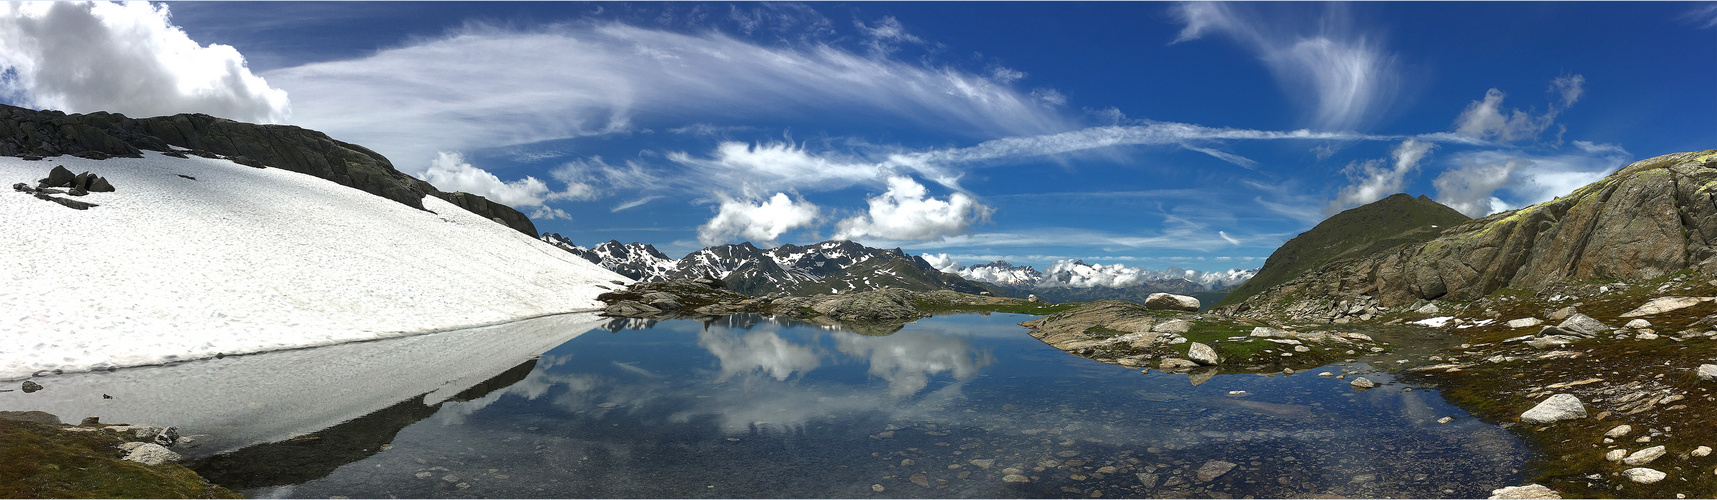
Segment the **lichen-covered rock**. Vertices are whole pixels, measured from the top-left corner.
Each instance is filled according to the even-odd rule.
[[[1153,293],[1147,297],[1143,304],[1147,309],[1158,310],[1197,311],[1201,306],[1199,300],[1193,297],[1166,293]]]
[[[1590,337],[1608,332],[1611,328],[1607,325],[1585,314],[1575,313],[1570,316],[1555,327],[1562,332],[1572,333],[1584,337]]]
[[[1586,417],[1587,413],[1583,404],[1575,395],[1563,393],[1554,395],[1525,412],[1520,417],[1521,421],[1528,424],[1541,424]]]
[[[1632,453],[1627,456],[1622,460],[1625,465],[1644,465],[1652,462],[1666,454],[1666,446],[1659,445],[1639,450]]]
[[[1698,378],[1703,381],[1717,381],[1717,364],[1703,364],[1697,368],[1696,373]]]
[[[1364,377],[1356,377],[1348,383],[1355,389],[1363,390],[1373,388],[1377,386],[1376,383]]]

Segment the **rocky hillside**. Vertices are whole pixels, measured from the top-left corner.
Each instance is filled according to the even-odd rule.
[[[1233,305],[1226,311],[1251,315],[1277,313],[1310,319],[1328,319],[1348,314],[1354,308],[1380,310],[1431,300],[1472,301],[1502,289],[1543,290],[1555,284],[1597,280],[1631,282],[1657,278],[1686,269],[1705,275],[1717,274],[1717,149],[1661,156],[1632,163],[1606,178],[1553,201],[1485,217],[1443,230],[1440,237],[1378,253],[1334,262]]]
[[[553,232],[540,236],[543,240],[628,277],[647,282],[681,279],[715,278],[723,281],[727,289],[751,295],[775,294],[804,295],[847,293],[891,287],[918,291],[951,290],[964,293],[997,292],[997,288],[973,282],[956,275],[941,272],[919,257],[907,254],[900,249],[876,249],[848,241],[831,241],[803,246],[789,244],[770,249],[761,249],[748,242],[709,247],[691,253],[680,259],[671,259],[651,245],[636,242],[627,244],[611,241],[586,249]]]
[[[112,157],[140,157],[145,150],[177,155],[193,155],[225,158],[254,167],[274,167],[322,178],[423,210],[422,198],[429,194],[533,236],[538,232],[525,214],[470,193],[443,193],[426,182],[396,170],[388,159],[366,148],[332,139],[324,133],[293,126],[249,124],[202,114],[187,114],[135,119],[112,113],[71,114],[0,105],[0,155],[30,158],[70,155],[93,159]]]
[[[1338,213],[1285,243],[1269,256],[1256,275],[1217,303],[1217,307],[1239,303],[1248,298],[1317,268],[1341,259],[1372,255],[1405,243],[1422,242],[1435,237],[1445,229],[1468,221],[1468,217],[1423,195],[1416,198],[1402,192],[1371,203]]]

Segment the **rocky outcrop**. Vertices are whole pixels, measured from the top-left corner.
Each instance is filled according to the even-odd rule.
[[[1444,230],[1437,238],[1364,257],[1337,260],[1224,310],[1231,313],[1256,314],[1282,310],[1310,301],[1328,301],[1370,296],[1387,309],[1435,299],[1458,301],[1473,301],[1501,288],[1541,290],[1558,283],[1588,280],[1648,281],[1687,268],[1709,275],[1717,273],[1717,150],[1666,155],[1636,162],[1601,180],[1558,199],[1522,209],[1499,213]]]
[[[535,237],[537,233],[525,215],[513,209],[467,193],[442,193],[425,181],[400,172],[383,156],[364,147],[335,140],[323,133],[294,126],[249,124],[202,114],[187,114],[135,119],[113,113],[70,114],[0,105],[0,155],[30,158],[71,155],[95,159],[111,157],[141,157],[143,151],[157,151],[177,156],[192,155],[220,158],[255,167],[275,167],[325,179],[420,209],[424,195],[433,195]]]
[[[1197,312],[1201,306],[1200,301],[1194,297],[1165,293],[1153,293],[1142,303],[1146,308],[1154,310],[1168,310]]]
[[[1520,417],[1521,421],[1528,424],[1541,424],[1573,419],[1585,418],[1587,414],[1584,405],[1579,398],[1571,394],[1562,393],[1554,395],[1524,413]]]

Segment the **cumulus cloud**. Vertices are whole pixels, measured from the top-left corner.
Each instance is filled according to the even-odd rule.
[[[0,68],[10,76],[0,80],[0,92],[18,98],[21,105],[74,112],[111,111],[140,117],[188,113],[203,113],[242,121],[277,123],[289,117],[288,94],[251,73],[243,56],[230,45],[200,45],[171,22],[167,5],[146,3],[25,2],[0,5]]]
[[[1257,270],[1230,269],[1226,271],[1210,272],[1183,269],[1176,267],[1159,270],[1121,264],[1090,264],[1074,259],[1062,259],[1054,262],[1044,271],[1042,279],[1036,283],[1036,287],[1060,287],[1077,288],[1110,287],[1120,288],[1167,280],[1183,279],[1196,284],[1207,290],[1220,289],[1238,285],[1253,276]]]
[[[596,193],[590,185],[579,183],[568,183],[567,188],[560,192],[553,191],[545,182],[529,176],[512,182],[505,182],[492,173],[472,165],[459,153],[439,152],[421,178],[438,188],[447,192],[462,191],[483,196],[491,201],[520,209],[534,208],[532,218],[571,218],[566,212],[544,206],[546,202],[558,200],[586,200],[596,198]]]
[[[1438,201],[1470,217],[1482,217],[1489,214],[1510,209],[1509,205],[1500,198],[1492,195],[1500,188],[1509,183],[1514,172],[1531,164],[1529,160],[1509,159],[1499,163],[1474,164],[1446,171],[1432,182],[1438,191]]]
[[[1496,88],[1488,89],[1483,100],[1471,102],[1456,119],[1455,134],[1474,139],[1488,141],[1513,142],[1535,140],[1554,123],[1557,116],[1578,101],[1583,94],[1584,76],[1576,74],[1556,78],[1552,82],[1550,90],[1559,97],[1559,101],[1551,103],[1543,114],[1535,114],[1529,110],[1503,109],[1502,103],[1507,94]],[[1557,144],[1561,140],[1558,133]]]
[[[1185,25],[1171,45],[1196,40],[1212,33],[1225,34],[1254,52],[1291,95],[1312,96],[1313,123],[1327,130],[1351,130],[1387,104],[1399,82],[1397,58],[1346,27],[1351,24],[1339,9],[1333,9],[1315,24],[1317,32],[1294,32],[1283,29],[1293,25],[1273,16],[1242,12],[1244,7],[1214,2],[1189,2],[1178,5],[1173,11]]]
[[[707,328],[698,333],[699,345],[718,358],[721,372],[718,382],[735,376],[757,373],[782,381],[796,373],[803,375],[821,365],[820,357],[811,348],[782,339],[774,330],[763,330],[742,334],[735,330],[726,328]]]
[[[937,253],[935,254],[927,253],[919,256],[934,268],[940,271],[952,273],[964,268],[947,253]]]
[[[1443,172],[1433,183],[1438,192],[1438,201],[1472,217],[1477,217],[1552,200],[1605,177],[1627,163],[1630,156],[1618,147],[1588,143],[1593,150],[1583,154],[1535,155],[1517,151],[1476,151],[1456,154],[1451,161],[1458,167]]]
[[[987,221],[994,210],[966,194],[959,192],[952,193],[946,201],[930,197],[925,187],[907,176],[890,176],[887,180],[888,189],[885,193],[868,199],[869,208],[866,214],[842,220],[837,225],[836,239],[848,239],[872,237],[894,240],[932,240],[965,232],[974,222]]]
[[[1395,193],[1402,192],[1408,175],[1412,173],[1435,145],[1429,142],[1409,139],[1396,146],[1391,153],[1393,161],[1386,164],[1381,158],[1350,164],[1345,170],[1354,183],[1342,188],[1335,199],[1331,201],[1325,213],[1332,213],[1373,202]]]
[[[687,34],[609,23],[585,23],[522,31],[476,25],[445,36],[387,49],[362,58],[314,63],[264,73],[271,82],[294,93],[293,122],[365,145],[394,159],[396,165],[427,165],[436,151],[501,146],[585,136],[628,133],[647,128],[681,127],[687,123],[732,122],[749,118],[812,115],[860,120],[889,119],[991,135],[1029,134],[1064,129],[1067,121],[1036,99],[986,75],[862,55],[817,42],[766,47],[710,31]]]
[[[784,193],[777,193],[765,201],[759,202],[721,196],[717,215],[698,228],[699,241],[705,245],[714,245],[731,241],[734,237],[770,245],[783,234],[796,228],[812,226],[817,219],[820,208],[802,199],[795,201]]]

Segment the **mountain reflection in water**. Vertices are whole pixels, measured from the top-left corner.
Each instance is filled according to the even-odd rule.
[[[377,412],[295,438],[251,446],[201,461],[199,471],[252,497],[1094,497],[1302,497],[1307,496],[1482,497],[1495,487],[1517,484],[1526,450],[1508,433],[1468,417],[1427,390],[1411,390],[1381,372],[1365,374],[1385,385],[1359,394],[1342,381],[1314,376],[1217,375],[1194,386],[1186,375],[1147,374],[1066,355],[1028,336],[1016,323],[1029,317],[997,314],[928,318],[883,337],[748,315],[695,321],[585,323],[587,332],[561,332],[568,340],[485,376],[489,378],[435,398],[407,393]],[[1197,471],[1214,460],[1236,465],[1214,478]],[[1434,421],[1445,415],[1458,418],[1445,426]],[[434,369],[470,371],[456,363]],[[1329,366],[1366,372],[1368,366]]]

